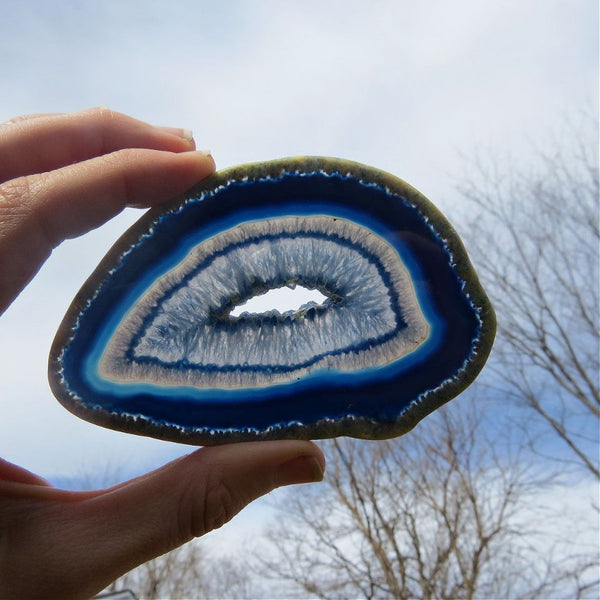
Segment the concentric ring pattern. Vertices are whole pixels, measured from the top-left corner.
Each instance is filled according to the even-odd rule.
[[[60,327],[50,357],[50,382],[59,400],[79,416],[108,427],[182,441],[206,444],[252,439],[329,437],[343,434],[374,439],[400,435],[414,426],[418,420],[467,387],[481,369],[490,350],[495,330],[494,313],[456,233],[437,209],[412,187],[387,173],[345,160],[307,157],[247,165],[217,174],[190,191],[183,199],[149,212],[120,239],[79,292]],[[327,298],[324,303],[281,314],[276,311],[232,317],[231,310],[249,298],[277,287],[297,285],[318,290]]]

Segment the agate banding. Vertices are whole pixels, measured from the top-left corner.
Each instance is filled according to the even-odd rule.
[[[216,174],[189,191],[185,197],[148,212],[117,242],[79,292],[60,326],[51,352],[49,368],[51,386],[58,399],[72,412],[99,425],[186,443],[209,444],[247,440],[287,438],[311,439],[343,435],[376,439],[398,436],[413,428],[420,419],[465,389],[480,371],[490,351],[495,331],[494,313],[458,237],[443,215],[413,187],[387,173],[349,161],[308,157],[245,165]],[[231,315],[232,309],[248,299],[273,288],[297,285],[318,290],[327,298],[321,305],[309,304],[297,311]]]

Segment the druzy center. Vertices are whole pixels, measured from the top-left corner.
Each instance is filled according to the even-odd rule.
[[[385,365],[413,352],[428,338],[429,326],[420,307],[409,273],[396,250],[369,229],[333,216],[312,215],[280,218],[242,223],[196,245],[179,264],[157,279],[125,317],[108,345],[99,365],[99,376],[112,381],[154,383],[202,387],[236,388],[240,386],[267,386],[295,381],[315,371],[325,369],[345,372]],[[299,285],[325,291],[328,297],[320,309],[310,307],[291,318],[272,313],[237,319],[228,318],[231,309],[246,299],[284,285]]]

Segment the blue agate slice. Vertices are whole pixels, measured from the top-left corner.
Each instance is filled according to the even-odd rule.
[[[458,237],[443,215],[414,188],[389,174],[350,161],[308,157],[246,165],[218,173],[195,187],[182,199],[148,212],[117,242],[79,292],[60,326],[51,352],[49,368],[50,383],[57,398],[74,413],[99,425],[189,443],[209,444],[246,440],[282,438],[319,438],[343,435],[376,439],[398,436],[413,428],[420,419],[465,389],[475,378],[489,354],[495,333],[495,315]],[[322,304],[309,304],[296,311],[232,315],[232,310],[248,299],[274,288],[297,285],[320,291],[326,299]]]

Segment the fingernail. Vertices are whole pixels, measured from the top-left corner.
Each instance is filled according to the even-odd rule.
[[[322,481],[324,476],[324,469],[314,456],[302,456],[291,460],[280,466],[278,472],[278,485],[282,486],[303,483],[309,483]]]
[[[205,156],[212,156],[212,154],[210,150],[206,149],[201,149],[196,151]]]
[[[160,127],[160,129],[170,134],[175,135],[189,142],[193,142],[193,134],[191,130],[182,128],[164,127]]]

